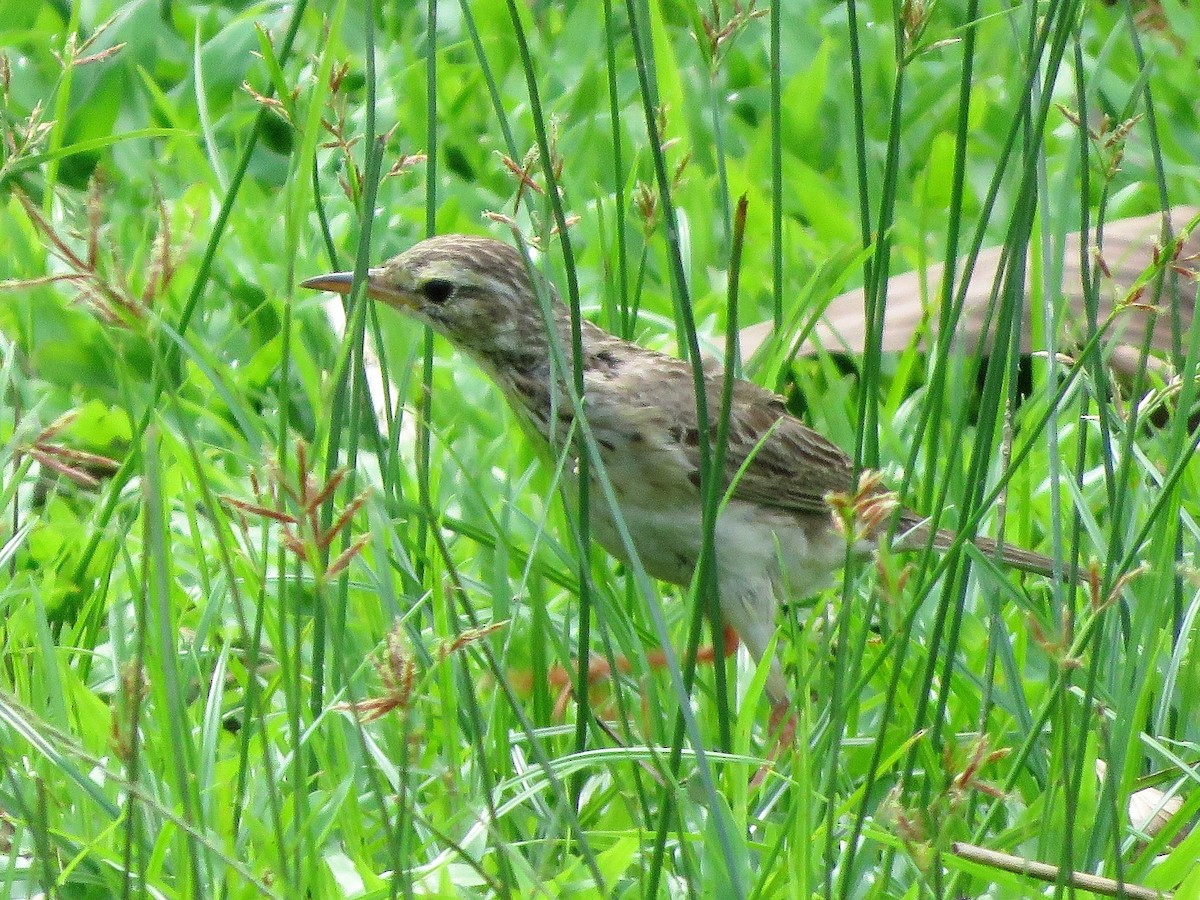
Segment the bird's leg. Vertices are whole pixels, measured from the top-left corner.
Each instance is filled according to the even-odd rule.
[[[723,614],[747,648],[753,660],[758,664],[766,655],[776,631],[777,603],[771,582],[767,579],[741,579],[727,578],[719,585]],[[750,785],[756,787],[761,783],[771,766],[794,741],[798,725],[787,683],[777,657],[771,655],[765,689],[771,708],[769,731],[771,738],[768,760],[753,776]]]
[[[566,706],[574,692],[574,672],[556,664],[549,670],[547,678],[550,686],[559,689],[553,712],[555,717],[560,718],[565,714]],[[587,680],[589,687],[612,678],[614,666],[603,656],[593,656],[588,665]],[[730,624],[725,623],[722,630],[724,655],[728,657],[735,653],[739,644],[738,634]],[[646,653],[646,664],[652,670],[666,668],[667,655],[663,649],[657,648]],[[715,645],[710,644],[697,649],[696,662],[701,665],[714,664],[718,655]],[[615,671],[620,674],[629,674],[633,669],[633,665],[625,655],[615,658]],[[532,680],[527,674],[516,673],[513,680],[519,684],[529,684]]]
[[[798,719],[790,700],[777,703],[772,701],[769,722],[769,734],[773,737],[768,758],[752,777],[750,783],[751,788],[759,787],[774,764],[782,755],[785,750],[793,745],[798,728]]]
[[[794,742],[798,725],[797,716],[790,701],[778,704],[772,704],[769,722],[769,733],[775,737],[775,751],[787,746]]]
[[[736,579],[726,578],[719,586],[722,610],[727,630],[732,629],[748,651],[756,665],[765,657],[776,630],[777,605],[769,579]],[[790,698],[785,677],[777,657],[771,656],[765,690],[772,707],[790,707]]]
[[[722,643],[725,658],[731,656],[736,652],[739,643],[738,634],[729,623],[722,623]],[[696,659],[697,664],[711,664],[715,662],[718,656],[715,643],[697,648]],[[647,653],[647,663],[651,669],[660,669],[666,667],[666,652],[660,648]]]

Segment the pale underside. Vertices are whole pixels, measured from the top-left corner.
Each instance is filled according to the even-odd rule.
[[[725,622],[735,630],[754,660],[762,659],[774,634],[779,601],[788,597],[805,598],[830,585],[832,574],[845,563],[846,541],[829,524],[829,517],[796,516],[731,499],[718,516],[714,537],[718,593]],[[702,549],[703,513],[698,491],[693,490],[692,501],[663,506],[642,502],[637,482],[624,482],[629,466],[606,465],[620,508],[621,518],[646,574],[676,585],[689,585]],[[590,519],[594,539],[617,559],[631,561],[609,504],[597,490],[592,492]],[[787,702],[788,692],[778,660],[772,655],[766,691],[774,704]]]

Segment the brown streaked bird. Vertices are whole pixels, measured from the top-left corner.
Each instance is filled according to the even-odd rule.
[[[792,596],[809,596],[826,586],[845,560],[846,540],[836,527],[827,496],[855,492],[853,462],[845,452],[788,413],[782,397],[740,378],[734,382],[723,483],[733,490],[716,524],[716,574],[722,614],[757,663],[763,658],[775,629],[779,600]],[[646,573],[681,587],[690,584],[702,547],[699,434],[692,367],[686,362],[620,339],[585,320],[581,323],[586,417],[597,443],[623,519]],[[515,412],[553,453],[574,451],[563,443],[572,432],[573,411],[562,376],[556,372],[541,308],[523,256],[509,245],[483,237],[448,235],[426,239],[367,274],[367,295],[427,324],[476,361],[503,392]],[[610,554],[629,562],[610,507],[598,490],[589,506],[594,537]],[[791,703],[779,661],[772,659],[766,686],[774,723],[781,722]],[[555,326],[570,374],[573,360],[569,311],[547,283]],[[1050,558],[1005,545],[998,550],[1006,563],[1046,575],[1054,569]],[[896,529],[914,547],[929,539],[922,516],[902,509]],[[336,273],[303,281],[307,288],[349,293],[352,273]],[[724,374],[706,375],[711,428],[714,436]],[[996,542],[980,537],[974,542],[984,554],[997,552]],[[944,550],[955,536],[941,529],[933,542]],[[886,520],[877,525],[863,551],[888,529]]]

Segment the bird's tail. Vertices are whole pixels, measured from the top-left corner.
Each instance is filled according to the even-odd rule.
[[[972,542],[977,549],[986,556],[1000,559],[1007,564],[1023,571],[1052,577],[1056,569],[1054,561],[1048,556],[1007,544],[1002,544],[991,538],[977,535]],[[903,548],[914,549],[926,546],[930,541],[928,520],[908,511],[901,513],[897,535],[897,545]],[[959,537],[953,530],[943,528],[934,532],[932,542],[934,549],[947,550]]]

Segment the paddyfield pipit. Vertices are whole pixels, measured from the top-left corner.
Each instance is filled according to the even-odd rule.
[[[758,663],[773,636],[780,598],[810,596],[825,586],[845,561],[846,539],[836,525],[827,497],[855,493],[854,468],[849,455],[789,414],[781,397],[740,378],[734,382],[724,469],[724,487],[732,491],[715,525],[716,572],[721,614]],[[687,587],[697,565],[702,545],[701,451],[692,367],[686,362],[627,342],[584,320],[582,327],[584,410],[612,486],[622,518],[646,573],[663,581]],[[427,324],[468,355],[493,379],[521,420],[555,453],[573,453],[573,409],[562,374],[556,371],[541,307],[522,254],[504,243],[481,237],[446,235],[427,239],[368,273],[367,294]],[[592,534],[610,554],[629,562],[609,504],[596,490],[589,505]],[[573,364],[570,315],[548,284],[555,327],[570,379]],[[789,709],[788,690],[778,661],[772,658],[766,688],[776,721]],[[1021,569],[1049,574],[1053,566],[1046,556],[1002,546],[1003,559]],[[914,546],[929,538],[921,516],[902,509],[894,531]],[[302,286],[348,294],[352,273],[335,273],[306,280]],[[724,373],[706,375],[711,431],[715,433]],[[866,534],[863,551],[888,531],[891,516],[880,519]],[[954,535],[944,529],[934,535],[934,546],[947,547]],[[996,543],[980,537],[974,543],[985,553],[996,553]]]

